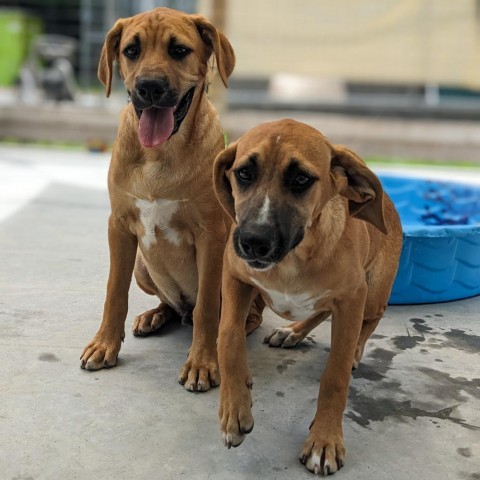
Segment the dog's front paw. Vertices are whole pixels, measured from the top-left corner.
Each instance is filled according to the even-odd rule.
[[[277,347],[290,348],[295,346],[303,340],[306,335],[302,332],[295,332],[291,325],[287,327],[279,328],[275,328],[270,334],[265,337],[263,342],[268,344],[272,347]]]
[[[208,390],[212,387],[217,387],[220,383],[220,375],[216,353],[211,355],[206,355],[204,351],[201,355],[194,352],[190,352],[186,361],[179,375],[179,383],[184,385],[185,389],[192,392],[204,392]]]
[[[305,465],[308,470],[315,474],[330,475],[342,468],[345,462],[345,450],[341,431],[336,433],[320,428],[315,428],[315,422],[311,428],[310,432],[304,444],[299,457],[301,463]]]
[[[242,443],[246,435],[252,431],[254,425],[254,421],[251,409],[252,402],[250,390],[252,386],[252,380],[248,378],[243,385],[233,385],[229,387],[221,386],[219,415],[220,419],[222,439],[224,444],[227,448],[236,447]]]
[[[88,343],[84,349],[80,358],[82,369],[91,370],[98,370],[104,368],[109,368],[115,366],[123,337],[118,337],[118,339],[111,338],[97,333],[90,343]]]

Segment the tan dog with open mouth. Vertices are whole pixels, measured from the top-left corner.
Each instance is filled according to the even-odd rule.
[[[187,359],[178,379],[190,391],[204,391],[220,383],[216,345],[220,307],[220,289],[223,252],[227,234],[224,212],[216,199],[212,183],[212,167],[215,157],[224,147],[224,138],[217,113],[206,96],[208,61],[214,53],[221,80],[226,85],[235,63],[234,52],[226,37],[201,15],[189,15],[163,7],[149,12],[118,20],[108,34],[101,55],[98,74],[109,95],[112,81],[112,64],[116,59],[131,101],[122,112],[108,176],[111,211],[109,223],[110,270],[102,323],[95,337],[85,348],[81,357],[81,367],[91,370],[114,366],[124,337],[124,327],[128,306],[128,293],[133,271],[140,288],[162,300],[159,306],[136,317],[133,327],[134,335],[146,335],[161,328],[171,318],[190,318],[193,310],[193,340]],[[261,316],[256,314],[257,323],[252,329],[261,322]]]
[[[218,342],[219,362],[222,380],[220,391],[220,414],[222,436],[226,447],[238,446],[253,427],[251,388],[252,382],[248,367],[244,326],[251,300],[259,292],[268,306],[279,315],[294,322],[284,328],[278,328],[264,340],[272,346],[293,347],[327,317],[332,316],[332,337],[329,358],[321,380],[316,413],[300,455],[301,462],[313,473],[332,474],[343,466],[345,453],[342,429],[342,418],[347,399],[351,371],[361,359],[366,341],[375,329],[385,310],[398,265],[402,241],[400,221],[392,202],[384,192],[378,179],[358,156],[344,147],[333,146],[315,129],[292,120],[283,120],[255,127],[218,156],[214,164],[215,189],[220,202],[235,222],[225,251],[222,286],[222,309]]]

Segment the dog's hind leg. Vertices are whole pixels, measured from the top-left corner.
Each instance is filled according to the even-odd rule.
[[[367,274],[367,282],[369,286],[365,307],[363,323],[361,329],[355,352],[353,364],[353,369],[357,368],[362,358],[367,340],[375,330],[383,315],[386,310],[396,272],[395,268],[386,269],[381,261],[377,261],[372,268]]]
[[[357,369],[361,360],[363,355],[366,342],[370,336],[375,330],[378,324],[382,317],[386,307],[386,305],[382,308],[380,308],[377,314],[372,317],[363,319],[363,322],[358,342],[356,347],[352,369],[354,370]]]
[[[132,327],[132,331],[135,336],[145,336],[157,331],[161,328],[169,321],[181,318],[179,314],[170,306],[166,303],[160,303],[157,308],[145,312],[135,317]],[[149,273],[143,261],[141,253],[137,250],[137,255],[135,263],[134,273],[138,286],[147,293],[161,298],[161,294],[151,278]]]
[[[259,327],[262,322],[263,318],[263,311],[265,307],[265,303],[263,299],[259,293],[252,303],[250,309],[249,313],[246,320],[245,330],[247,335],[251,334],[255,330]]]
[[[134,275],[137,283],[140,288],[145,292],[150,295],[159,296],[159,292],[157,287],[153,281],[151,277],[143,260],[140,250],[137,250],[136,261],[135,259]]]
[[[402,247],[402,237],[400,221],[391,201],[387,198],[384,202],[386,209],[385,217],[387,221],[387,228],[391,234],[383,238],[383,242],[372,264],[366,274],[366,279],[368,287],[368,291],[365,305],[364,318],[354,356],[353,369],[357,368],[360,362],[364,352],[366,342],[371,335],[375,330],[387,307],[388,302],[397,271],[399,259]]]
[[[266,336],[263,343],[267,343],[272,347],[277,347],[290,348],[295,346],[299,343],[316,327],[330,316],[330,312],[323,312],[318,315],[310,319],[292,323],[285,327],[275,328],[270,335]]]

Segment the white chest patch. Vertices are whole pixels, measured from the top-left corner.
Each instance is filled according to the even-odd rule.
[[[257,285],[268,297],[270,300],[271,309],[276,313],[281,316],[288,314],[294,320],[305,320],[311,318],[316,312],[315,306],[320,300],[328,295],[331,291],[327,290],[319,293],[317,292],[313,297],[311,293],[307,292],[299,294],[290,294],[269,289],[264,288],[260,282],[252,279],[253,283]]]
[[[175,245],[179,245],[181,241],[179,234],[170,225],[171,218],[175,214],[179,207],[179,202],[172,200],[168,200],[160,199],[152,201],[137,199],[136,205],[140,212],[140,220],[144,228],[144,234],[141,240],[144,245],[148,250],[156,241],[156,236],[155,229],[158,228],[163,234],[166,239]]]

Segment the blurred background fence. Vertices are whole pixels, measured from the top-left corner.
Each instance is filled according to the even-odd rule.
[[[163,0],[0,0],[0,109],[0,138],[12,132],[5,108],[7,102],[40,104],[46,100],[74,100],[76,105],[103,106],[100,94],[103,90],[96,77],[97,63],[105,35],[117,18],[129,16],[160,6],[201,13],[226,32],[235,49],[237,62],[225,103],[231,110],[288,110],[330,113],[478,121],[480,117],[480,0]],[[28,93],[36,89],[33,80],[30,85],[24,68],[44,34],[50,40],[73,39],[72,48],[64,55],[72,65],[71,85],[62,97],[41,96],[36,99]],[[118,98],[126,101],[120,81],[116,86]],[[44,83],[55,85],[55,80],[44,74]],[[59,69],[67,76],[68,64]],[[18,117],[20,113],[11,109],[9,115]]]
[[[105,34],[117,18],[129,16],[159,6],[168,6],[192,13],[198,11],[214,19],[228,34],[237,52],[236,87],[249,86],[249,100],[262,101],[265,88],[275,97],[294,99],[342,101],[347,97],[375,92],[383,94],[385,101],[398,102],[421,98],[431,105],[454,97],[458,100],[476,98],[480,89],[480,0],[462,0],[454,2],[445,0],[282,0],[0,0],[0,85],[9,85],[18,79],[20,65],[26,58],[35,36],[41,33],[65,35],[76,39],[79,45],[73,64],[81,87],[96,85],[96,70],[99,53]],[[240,103],[243,97],[237,96],[235,101]]]

